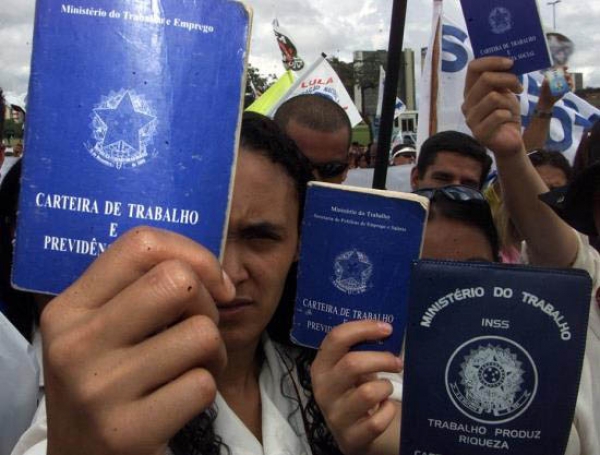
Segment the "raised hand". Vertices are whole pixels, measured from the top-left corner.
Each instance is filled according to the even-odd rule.
[[[499,158],[522,152],[523,144],[521,128],[520,107],[516,94],[523,90],[517,77],[508,71],[513,65],[512,60],[499,57],[486,57],[472,61],[469,65],[465,86],[464,101],[462,108],[466,121],[474,136],[480,143],[488,148]]]
[[[214,402],[216,387],[213,376],[226,365],[226,352],[217,327],[218,313],[214,302],[234,299],[235,289],[213,255],[197,243],[173,233],[149,228],[137,228],[121,237],[69,288],[53,300],[43,312],[41,323],[43,338],[48,420],[48,455],[95,454],[164,455],[168,442],[186,423]]]
[[[398,453],[399,447],[400,405],[388,399],[394,390],[390,381],[377,379],[375,372],[400,372],[402,368],[401,360],[390,353],[365,351],[350,351],[351,347],[361,342],[383,339],[391,334],[391,325],[366,320],[346,323],[334,328],[325,339],[311,369],[313,388],[315,398],[335,439],[343,453],[347,455],[359,455]]]

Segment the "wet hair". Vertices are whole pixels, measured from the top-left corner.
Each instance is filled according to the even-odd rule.
[[[452,152],[472,159],[481,164],[482,170],[479,187],[482,187],[493,163],[485,148],[477,141],[469,135],[456,131],[444,131],[435,134],[428,138],[422,145],[419,152],[416,167],[420,178],[424,177],[428,168],[435,162],[437,155],[441,152]]]
[[[280,386],[282,395],[296,403],[294,413],[300,412],[313,455],[341,455],[336,443],[327,426],[312,393],[310,367],[317,351],[292,346],[289,335],[291,329],[295,296],[297,266],[294,262],[289,270],[281,299],[273,317],[267,327],[267,331],[272,339],[282,345],[282,349],[277,348],[277,352],[288,369],[288,374],[283,378]],[[242,122],[240,145],[245,151],[267,157],[274,163],[281,166],[295,183],[299,200],[300,214],[302,210],[307,182],[312,179],[309,163],[291,139],[286,136],[275,122],[259,114],[249,112],[244,114]],[[214,424],[218,411],[215,407],[211,407],[187,424],[170,442],[170,446],[175,455],[219,455],[223,452],[231,453],[226,444],[214,431]],[[294,368],[297,372],[301,390],[294,390],[290,386]],[[304,407],[300,401],[299,394],[305,395],[307,401]]]
[[[16,215],[17,211],[21,171],[21,159],[13,165],[4,178],[0,187],[0,302],[4,304],[3,313],[8,319],[28,341],[32,341],[35,327],[39,321],[39,312],[34,298],[34,294],[14,289],[11,284],[11,274],[13,254],[13,233],[16,227]]]
[[[528,156],[534,167],[537,167],[545,165],[551,166],[562,171],[568,183],[572,177],[572,168],[568,161],[562,153],[557,151],[552,151],[544,149],[541,149],[530,152]]]
[[[429,220],[433,220],[439,217],[445,218],[457,221],[474,227],[484,234],[491,248],[494,261],[500,263],[500,249],[498,233],[495,226],[489,204],[485,201],[476,201],[470,202],[458,201],[454,201],[446,197],[441,193],[437,193],[431,200],[429,216]]]
[[[352,127],[350,120],[346,112],[341,106],[331,99],[326,96],[318,94],[303,94],[291,98],[283,103],[277,110],[274,117],[275,122],[286,132],[289,123],[293,120],[297,122],[301,125],[316,131],[329,133],[344,129],[348,132],[347,148],[351,146]]]

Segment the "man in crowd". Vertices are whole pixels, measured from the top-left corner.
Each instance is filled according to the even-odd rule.
[[[435,134],[426,140],[421,147],[416,165],[411,174],[411,185],[413,190],[451,185],[461,185],[481,190],[491,166],[492,160],[487,154],[486,149],[478,142],[466,134],[455,131],[445,131]]]
[[[394,166],[399,166],[403,165],[414,164],[416,160],[416,152],[414,148],[410,146],[403,144],[398,144],[392,149],[392,153],[391,164]]]
[[[350,146],[352,131],[351,123],[344,109],[329,98],[319,95],[310,94],[296,96],[283,103],[275,113],[274,120],[296,143],[302,152],[311,163],[315,179],[331,183],[342,183],[345,179],[348,171],[349,161],[348,153]]]
[[[520,106],[515,94],[521,92],[522,88],[516,76],[509,72],[513,64],[511,59],[496,57],[487,57],[470,62],[465,89],[465,99],[462,108],[468,125],[477,139],[494,153],[505,202],[512,220],[526,243],[526,258],[528,263],[559,268],[576,268],[586,270],[593,279],[593,290],[597,291],[600,280],[600,255],[588,245],[586,238],[578,234],[538,197],[549,190],[528,157],[521,132]],[[567,450],[567,455],[600,453],[600,382],[596,380],[600,375],[600,309],[596,298],[592,293],[587,345],[574,421]],[[561,212],[568,222],[583,233],[590,234],[600,231],[600,163],[596,163],[578,175],[569,186]]]

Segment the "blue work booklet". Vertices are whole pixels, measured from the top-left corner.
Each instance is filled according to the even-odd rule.
[[[243,3],[230,0],[163,0],[158,2],[130,0],[85,0],[72,4],[50,0],[37,0],[25,148],[13,276],[15,287],[47,293],[58,293],[73,282],[120,234],[135,226],[146,225],[172,230],[197,240],[218,256],[221,252],[227,220],[243,98],[251,13]]]
[[[564,455],[574,414],[585,347],[592,279],[584,271],[560,270],[472,263],[422,261],[413,266],[407,330],[402,419],[401,454],[476,455],[503,454],[518,455]]]
[[[426,198],[410,194],[311,182],[308,191],[302,229],[296,300],[291,338],[298,344],[317,349],[326,335],[333,327],[348,321],[369,319],[387,322],[394,326],[394,333],[386,340],[359,346],[366,349],[400,352],[404,333],[410,266],[420,255],[429,202]]]
[[[500,56],[512,58],[515,62],[511,71],[518,75],[552,67],[549,50],[540,17],[537,0],[460,0],[475,58],[490,56]]]

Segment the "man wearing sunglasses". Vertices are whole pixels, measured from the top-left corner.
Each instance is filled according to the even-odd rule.
[[[311,164],[315,180],[341,184],[346,178],[349,165],[349,153],[352,131],[350,121],[344,109],[332,100],[324,96],[313,94],[296,96],[288,100],[279,107],[275,114],[274,119],[287,135],[292,138]]]
[[[600,355],[600,308],[598,304],[598,286],[600,282],[600,256],[589,245],[585,236],[577,235],[571,226],[586,234],[600,232],[600,162],[592,165],[575,177],[563,197],[560,212],[569,225],[539,198],[549,190],[527,156],[521,132],[521,121],[519,101],[515,95],[523,90],[517,77],[509,71],[514,63],[510,58],[488,57],[472,61],[469,66],[465,88],[465,97],[462,109],[468,125],[477,139],[494,153],[506,205],[514,223],[527,244],[527,256],[532,264],[563,268],[571,267],[586,270],[593,279],[593,287],[586,350],[574,420],[566,455],[592,455],[600,453]]]

